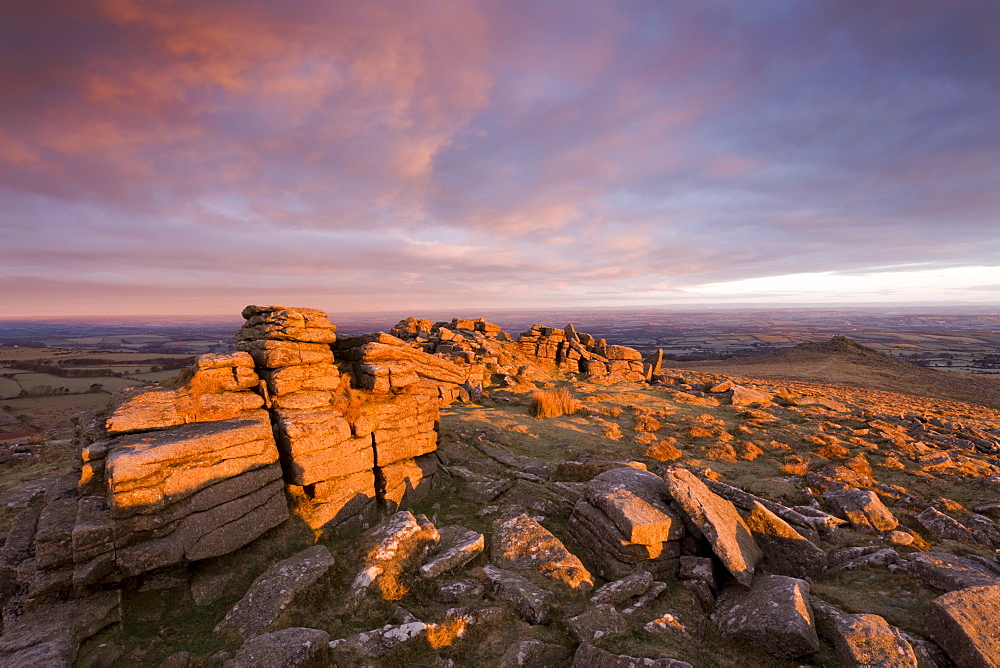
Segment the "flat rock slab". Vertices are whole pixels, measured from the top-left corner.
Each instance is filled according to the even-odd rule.
[[[883,617],[872,614],[847,614],[824,602],[815,599],[811,601],[817,628],[821,636],[833,643],[837,651],[838,665],[847,668],[916,668],[920,665],[916,652],[900,630],[889,624]]]
[[[498,668],[553,668],[564,665],[569,653],[567,649],[561,645],[548,643],[532,639],[523,639],[510,646],[501,658],[498,664]]]
[[[329,634],[322,630],[300,627],[294,627],[262,635],[245,642],[232,658],[224,662],[223,668],[308,668],[328,665],[327,658],[329,651]]]
[[[740,584],[749,586],[757,563],[763,556],[748,527],[732,503],[711,492],[703,482],[687,469],[672,467],[667,469],[664,478],[670,495],[687,520],[693,524],[710,542],[715,553]]]
[[[429,625],[419,620],[397,625],[387,625],[380,628],[364,632],[345,638],[334,640],[329,643],[330,650],[349,651],[365,656],[374,657],[382,656],[399,645],[425,637],[429,629]]]
[[[649,545],[679,539],[683,532],[683,525],[679,518],[668,508],[667,503],[650,495],[644,498],[641,489],[633,490],[622,485],[598,479],[594,479],[585,487],[584,494],[593,505],[603,511],[615,524],[627,542]]]
[[[823,499],[837,512],[841,513],[854,527],[882,532],[894,530],[899,524],[892,512],[886,507],[877,494],[869,490],[855,489],[846,489],[837,491],[828,491],[823,494]]]
[[[399,511],[360,538],[362,568],[353,581],[345,603],[347,610],[355,609],[374,585],[384,600],[398,600],[407,592],[400,579],[408,569],[419,564],[440,540],[440,534],[435,526],[423,515],[415,516],[408,511]]]
[[[491,550],[491,561],[498,567],[534,570],[575,590],[586,592],[593,588],[593,578],[580,559],[568,551],[562,542],[533,519],[524,513],[507,519],[500,518],[494,522]]]
[[[0,638],[0,665],[7,667],[72,666],[80,644],[110,624],[121,621],[121,592],[116,590],[95,593],[85,598],[44,604],[32,612],[10,619],[5,619],[3,634]]]
[[[420,578],[433,578],[466,564],[473,559],[484,550],[485,542],[483,534],[468,529],[460,526],[447,526],[439,529],[441,539],[437,548],[420,568],[419,572]]]
[[[599,604],[589,608],[584,612],[576,616],[565,619],[564,623],[569,631],[581,642],[593,642],[603,638],[613,637],[622,634],[627,631],[627,623],[625,619],[611,604]]]
[[[609,604],[614,605],[622,603],[636,596],[642,595],[652,586],[653,580],[652,573],[642,572],[606,584],[597,589],[590,598],[591,604]]]
[[[269,414],[264,410],[250,412],[240,418],[184,425],[169,431],[122,437],[113,444],[107,457],[105,469],[112,503],[112,516],[127,517],[140,512],[147,513],[154,512],[170,503],[174,503],[218,482],[245,472],[278,462],[278,453],[272,433]]]
[[[969,558],[959,557],[948,553],[938,552],[918,552],[908,555],[906,563],[906,570],[930,586],[943,591],[952,591],[977,586],[989,586],[1000,585],[1000,573],[989,569],[984,565]]]
[[[957,666],[973,668],[994,668],[1000,664],[1000,636],[997,632],[997,621],[1000,617],[1000,586],[981,586],[968,588],[947,593],[933,600],[928,608],[924,626],[926,634],[943,648]]]
[[[967,527],[948,515],[932,507],[929,507],[915,516],[924,528],[936,538],[967,542],[976,542],[975,536]]]
[[[749,514],[745,519],[757,544],[761,549],[764,555],[761,565],[774,574],[803,578],[816,578],[826,570],[828,561],[826,552],[818,546],[803,536],[790,525],[763,505],[755,501]]]
[[[674,659],[666,658],[656,659],[615,654],[583,642],[578,648],[574,656],[572,668],[693,668],[690,663]]]
[[[525,578],[515,573],[489,565],[482,569],[488,580],[487,588],[489,595],[495,599],[511,603],[520,617],[531,624],[544,624],[549,622],[552,617],[555,599],[555,594],[536,585]]]
[[[733,637],[745,640],[767,654],[784,659],[794,659],[816,652],[819,648],[819,642],[809,601],[809,583],[803,580],[780,575],[764,575],[755,578],[749,590],[737,585],[730,585],[720,596],[712,619],[724,637]]]
[[[215,633],[231,629],[246,641],[270,631],[297,599],[310,590],[329,571],[335,560],[329,549],[322,545],[315,545],[287,559],[274,563],[254,581],[242,599],[236,603],[226,616],[215,628]]]

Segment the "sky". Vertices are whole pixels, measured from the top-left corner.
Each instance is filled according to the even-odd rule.
[[[730,0],[616,1],[48,0],[0,3],[0,316],[227,314],[253,302],[317,307],[336,312],[418,310],[753,303],[1000,302],[1000,3],[995,0]]]

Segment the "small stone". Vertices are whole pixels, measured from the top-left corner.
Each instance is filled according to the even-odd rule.
[[[232,658],[223,664],[224,668],[251,668],[271,666],[285,668],[297,668],[326,664],[330,638],[327,632],[313,628],[293,627],[258,636],[245,642]]]
[[[641,572],[622,579],[607,583],[596,590],[590,599],[591,604],[609,604],[614,605],[622,603],[633,597],[641,595],[648,591],[653,581],[653,575],[648,572]]]
[[[555,594],[539,587],[520,575],[487,564],[482,570],[488,579],[488,592],[493,598],[511,603],[520,617],[531,624],[545,624],[551,619],[555,600]]]
[[[535,668],[552,668],[563,665],[569,654],[568,650],[561,645],[547,643],[532,639],[523,639],[510,646],[501,658],[497,668],[516,668],[520,667]]]

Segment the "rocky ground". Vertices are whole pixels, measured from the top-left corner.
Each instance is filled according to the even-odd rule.
[[[554,370],[530,369],[440,413],[437,487],[409,509],[384,514],[379,524],[360,536],[325,536],[293,518],[232,554],[143,573],[102,597],[59,601],[79,624],[59,627],[58,643],[82,641],[75,661],[80,665],[251,666],[255,665],[682,666],[994,666],[1000,664],[1000,646],[992,623],[1000,611],[1000,411],[983,405],[856,387],[661,368],[654,382],[593,383]],[[25,513],[40,506],[62,473],[73,471],[77,454],[64,432],[8,445],[1,454],[0,503],[7,532],[0,560],[11,557]],[[37,645],[51,623],[27,611],[5,620],[0,653]],[[535,393],[562,389],[577,401],[577,411],[544,419],[531,416]]]

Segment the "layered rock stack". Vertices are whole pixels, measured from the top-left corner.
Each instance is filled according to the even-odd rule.
[[[378,334],[348,342],[339,348],[348,376],[342,377],[330,346],[336,342],[335,328],[322,311],[268,306],[250,306],[242,312],[247,321],[237,335],[239,348],[253,355],[259,375],[263,378],[289,493],[303,518],[313,528],[367,528],[381,509],[391,511],[412,499],[417,489],[426,490],[436,473],[436,460],[425,456],[437,448],[438,401],[451,400],[455,394],[448,389],[466,381],[468,375],[452,363],[424,353],[387,334]],[[349,388],[350,375],[358,389]]]
[[[606,341],[575,330],[571,323],[564,330],[535,324],[519,336],[518,343],[522,351],[550,363],[563,372],[582,372],[593,378],[609,376],[609,380],[639,382],[650,379],[651,370],[648,364],[644,363],[642,354],[637,350],[624,346],[608,345]]]
[[[350,520],[371,521],[376,505],[375,461],[370,432],[361,415],[345,415],[341,375],[330,347],[336,340],[336,328],[321,310],[251,305],[242,311],[246,322],[237,334],[237,348],[251,354],[263,383],[262,390],[270,409],[285,478],[290,496],[297,501],[298,511],[310,527],[335,526]]]
[[[571,323],[562,329],[535,324],[515,340],[498,326],[483,319],[467,320],[456,318],[449,323],[409,318],[398,323],[390,332],[398,338],[421,347],[423,351],[461,363],[484,365],[486,372],[511,374],[524,364],[538,365],[570,373],[581,373],[594,380],[642,382],[659,373],[662,360],[662,350],[646,358],[638,351],[625,346],[608,345],[606,341],[576,330]]]
[[[670,509],[666,486],[661,478],[646,471],[626,467],[608,470],[594,478],[583,487],[584,498],[575,503],[568,525],[569,534],[578,549],[604,578],[613,580],[647,571],[658,577],[677,577],[680,552],[680,540],[684,533],[684,526],[680,518]]]
[[[376,394],[395,394],[402,393],[427,396],[443,406],[460,399],[468,399],[467,392],[469,387],[482,385],[487,372],[484,363],[473,363],[474,358],[450,359],[451,355],[426,353],[420,346],[414,346],[395,336],[381,332],[343,342],[338,348],[338,354],[344,359],[353,362],[353,373],[358,387]]]
[[[23,584],[28,598],[120,579],[170,565],[226,554],[254,540],[288,518],[277,450],[262,397],[249,389],[259,384],[250,355],[241,353],[202,356],[181,389],[126,390],[115,397],[104,425],[87,422],[79,426],[80,470],[49,487],[44,508],[32,509],[15,518],[16,540],[7,542],[0,559],[7,574]]]

